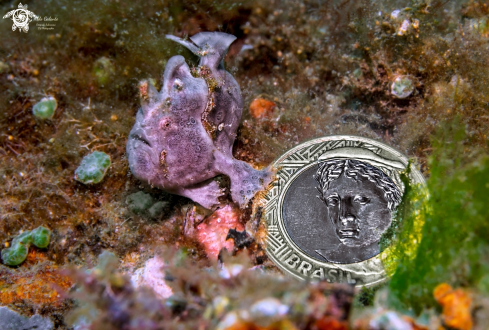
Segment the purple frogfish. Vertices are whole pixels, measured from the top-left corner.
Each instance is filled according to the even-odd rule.
[[[248,164],[233,157],[232,150],[243,109],[243,103],[239,86],[231,74],[224,69],[223,59],[236,36],[219,32],[201,32],[185,40],[172,36],[166,36],[186,47],[200,58],[199,66],[190,70],[183,56],[177,55],[169,59],[164,71],[162,87],[160,91],[147,81],[140,82],[141,106],[136,115],[136,121],[130,133],[126,148],[130,169],[134,176],[142,181],[171,193],[187,197],[207,208],[211,208],[219,204],[219,198],[227,191],[219,186],[216,177],[225,174],[230,180],[230,193],[233,200],[242,208],[259,191],[265,188],[272,179],[271,169],[257,170]]]

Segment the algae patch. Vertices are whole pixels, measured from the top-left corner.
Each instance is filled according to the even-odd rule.
[[[431,167],[431,175],[427,183],[430,197],[422,201],[416,198],[415,189],[408,193],[408,201],[401,210],[402,224],[396,234],[395,243],[391,252],[392,257],[386,260],[387,271],[395,271],[389,286],[391,304],[402,309],[412,309],[419,313],[422,309],[436,306],[432,293],[438,284],[445,282],[454,286],[472,286],[484,288],[485,276],[489,271],[489,235],[487,199],[489,192],[489,156],[484,152],[473,160],[467,161],[464,151],[465,145],[471,141],[466,139],[465,129],[457,120],[443,126],[432,141],[433,153],[429,160]],[[422,228],[417,225],[424,221]]]
[[[1,255],[3,262],[7,265],[12,266],[16,266],[22,263],[26,258],[31,244],[39,248],[45,248],[49,245],[51,232],[50,230],[42,226],[41,226],[31,231],[27,231],[22,233],[13,239],[11,247],[2,250]]]

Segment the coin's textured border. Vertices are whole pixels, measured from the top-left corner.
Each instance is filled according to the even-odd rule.
[[[277,170],[276,179],[258,203],[264,206],[264,216],[267,233],[265,241],[267,254],[281,270],[300,279],[324,279],[330,282],[340,282],[352,284],[356,286],[372,286],[385,281],[386,276],[381,259],[386,252],[364,261],[350,264],[338,264],[319,261],[310,257],[301,250],[292,240],[285,229],[282,213],[282,208],[284,197],[291,183],[304,171],[311,167],[316,165],[318,160],[334,158],[358,158],[379,168],[391,178],[403,192],[403,187],[399,176],[408,164],[408,158],[386,144],[367,138],[349,135],[336,135],[323,137],[305,142],[288,151],[275,161],[273,165]],[[412,183],[425,185],[424,178],[416,168],[412,166],[410,179]],[[330,152],[334,149],[338,152]]]

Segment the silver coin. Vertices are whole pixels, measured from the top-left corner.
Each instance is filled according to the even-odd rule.
[[[386,273],[383,267],[382,260],[387,252],[380,253],[379,242],[381,236],[391,225],[394,213],[401,200],[404,189],[400,176],[408,165],[408,158],[387,145],[371,139],[354,136],[344,135],[323,137],[306,142],[288,151],[275,162],[274,166],[277,170],[276,179],[265,193],[257,200],[257,204],[263,206],[264,214],[263,219],[266,229],[266,251],[271,260],[286,273],[304,280],[322,280],[352,284],[356,286],[373,286],[386,280]],[[414,184],[425,185],[424,177],[412,164],[409,180]]]

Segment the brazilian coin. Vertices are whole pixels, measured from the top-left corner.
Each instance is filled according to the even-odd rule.
[[[383,267],[379,244],[382,235],[391,225],[395,211],[401,200],[405,188],[399,176],[406,170],[409,163],[408,158],[387,145],[371,139],[354,136],[345,135],[323,137],[306,142],[288,151],[275,162],[274,166],[277,170],[276,179],[258,202],[263,208],[263,219],[266,229],[266,251],[271,260],[286,273],[305,280],[325,280],[329,282],[349,283],[359,287],[375,285],[384,281],[387,276]],[[409,179],[411,183],[426,186],[422,174],[411,164]]]

